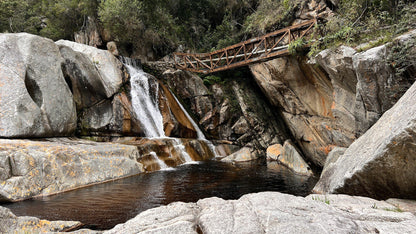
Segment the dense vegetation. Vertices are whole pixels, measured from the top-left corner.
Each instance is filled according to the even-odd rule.
[[[0,0],[0,32],[27,32],[44,36],[54,39],[73,39],[74,32],[84,29],[88,15],[98,20],[103,31],[107,32],[123,48],[129,48],[133,51],[137,48],[148,46],[160,57],[177,49],[180,45],[184,48],[194,51],[208,51],[216,49],[289,25],[296,17],[296,13],[306,5],[308,1],[296,0],[22,0]],[[325,39],[313,45],[311,54],[324,48],[342,43],[356,44],[371,39],[378,39],[373,44],[384,42],[388,40],[394,35],[416,26],[416,13],[414,0],[340,0],[338,4],[334,5],[327,1],[336,14],[328,18],[326,25],[317,28],[315,36],[326,35]]]

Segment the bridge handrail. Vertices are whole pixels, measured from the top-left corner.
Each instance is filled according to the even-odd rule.
[[[209,73],[221,70],[224,70],[239,66],[243,66],[255,62],[259,60],[273,57],[286,55],[288,52],[288,45],[280,45],[283,41],[284,38],[288,36],[288,43],[290,43],[292,38],[295,39],[294,32],[298,32],[298,38],[302,37],[317,23],[317,19],[315,18],[304,22],[288,27],[257,37],[208,53],[188,53],[174,52],[174,58],[176,67],[180,69],[196,72]],[[236,58],[240,58],[244,56],[244,60],[240,61],[235,61]],[[264,47],[262,51],[258,51],[259,47]],[[226,60],[226,64],[221,63],[222,60]],[[272,40],[272,42],[268,44],[268,40]],[[248,54],[245,49],[249,48]],[[243,49],[245,53],[240,53]],[[182,61],[178,61],[179,57]],[[271,48],[268,48],[271,44]]]

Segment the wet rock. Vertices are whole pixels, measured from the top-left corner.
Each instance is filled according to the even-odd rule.
[[[367,198],[335,195],[322,196],[318,195],[312,195],[305,198],[274,192],[265,192],[245,195],[238,200],[225,200],[213,197],[200,200],[196,203],[173,203],[169,205],[147,210],[124,224],[118,225],[113,229],[104,233],[115,233],[126,232],[145,233],[156,232],[169,233],[176,230],[185,233],[323,233],[327,232],[336,233],[413,233],[416,222],[416,218],[413,214],[406,212],[402,213],[393,211],[394,206],[383,202]]]
[[[88,108],[107,98],[104,86],[104,82],[97,68],[85,54],[77,52],[66,46],[60,46],[60,52],[64,60],[62,67],[63,72],[66,80],[70,88],[77,106],[77,110],[81,110],[85,108]]]
[[[267,159],[270,160],[278,160],[279,156],[282,154],[283,150],[283,146],[280,144],[274,144],[276,145],[269,146],[267,149]]]
[[[0,107],[1,111],[0,116],[0,136],[9,138],[24,137],[71,136],[75,130],[77,121],[75,103],[74,105],[73,97],[61,71],[61,65],[62,59],[58,47],[49,39],[24,33],[17,34],[0,34]]]
[[[310,176],[313,174],[309,166],[304,160],[301,155],[298,151],[289,140],[285,142],[283,146],[279,144],[270,146],[267,150],[267,158],[279,161],[279,162],[292,170],[296,173],[303,175]]]
[[[242,148],[236,152],[222,159],[221,161],[226,162],[241,162],[252,161],[258,159],[259,156],[257,155],[253,149],[246,147],[244,147]]]
[[[163,116],[165,129],[165,135],[168,136],[186,138],[197,138],[197,134],[196,130],[187,115],[182,109],[180,105],[176,100],[176,99],[166,86],[160,84],[161,89],[163,90],[161,94],[159,100],[162,97],[166,97],[167,103],[164,105],[168,108],[160,108]],[[169,124],[172,129],[170,133],[167,131]],[[160,102],[161,105],[164,102]]]
[[[125,80],[125,77],[123,73],[123,66],[119,60],[115,57],[108,51],[98,49],[94,47],[65,40],[60,40],[55,43],[60,46],[66,46],[77,52],[85,54],[96,67],[100,75],[104,85],[104,90],[107,97],[108,98],[112,96],[117,92],[118,92],[122,85]]]
[[[130,138],[122,137],[120,138],[112,138],[111,141],[118,143],[130,145],[137,147],[138,153],[136,160],[142,164],[143,164],[145,171],[154,171],[167,168],[165,167],[175,167],[187,162],[207,160],[214,157],[213,153],[205,140],[189,139],[167,138],[157,138],[153,139],[143,138]]]
[[[3,160],[2,168],[5,173],[2,177],[0,183],[0,201],[9,201],[13,202],[41,195],[41,196],[53,194],[77,188],[91,184],[98,183],[137,174],[143,171],[143,166],[135,160],[138,156],[138,151],[136,147],[111,143],[99,143],[83,140],[61,139],[52,139],[35,141],[23,140],[8,140],[4,139],[0,141],[0,155]]]
[[[416,193],[415,189],[416,179],[414,174],[416,162],[416,147],[414,143],[416,140],[416,107],[414,104],[416,101],[416,84],[414,84],[393,107],[389,110],[362,136],[356,140],[334,164],[328,165],[314,189],[317,193],[342,193],[366,196],[377,198],[388,198],[392,197],[401,198],[416,198]]]
[[[0,233],[36,233],[65,232],[77,228],[83,224],[77,221],[55,221],[41,220],[37,218],[24,216],[25,217],[18,217],[12,213],[9,209],[0,206]]]

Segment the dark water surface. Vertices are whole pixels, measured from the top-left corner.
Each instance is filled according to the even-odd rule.
[[[87,225],[83,227],[100,230],[109,229],[134,217],[139,213],[145,210],[177,201],[194,202],[202,198],[215,196],[227,199],[239,199],[243,194],[265,191],[276,191],[303,196],[308,194],[318,178],[309,178],[296,175],[281,165],[275,164],[267,166],[263,163],[258,162],[232,165],[216,161],[205,161],[198,164],[191,164],[183,165],[173,170],[160,171],[136,176],[103,184],[97,185],[52,196],[33,199],[16,203],[3,205],[9,208],[18,216],[33,216],[50,220],[77,220]]]

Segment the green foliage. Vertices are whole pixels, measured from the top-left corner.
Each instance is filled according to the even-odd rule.
[[[36,33],[41,30],[41,17],[36,13],[39,11],[37,1],[30,1],[8,0],[0,0],[0,32],[14,32],[12,33],[20,32],[24,32]]]
[[[298,38],[290,43],[288,47],[289,53],[292,55],[294,55],[300,52],[304,47],[306,43],[304,39],[305,38]]]
[[[330,204],[330,200],[325,196],[323,200],[322,198],[316,196],[312,196],[312,200],[317,201],[319,201],[324,203],[328,205]]]
[[[415,49],[416,43],[416,38],[413,38],[413,40],[410,40],[403,44],[399,40],[394,41],[389,45],[391,53],[387,56],[387,63],[394,71],[395,76],[405,76],[407,71],[408,73],[411,68],[416,69],[416,53]],[[410,78],[414,74],[407,74]]]
[[[210,75],[205,77],[204,76],[203,81],[206,86],[210,86],[217,83],[221,83],[223,81],[222,78],[219,77],[214,75]]]
[[[337,46],[341,44],[346,44],[351,46],[355,46],[359,44],[370,42],[365,47],[361,47],[362,50],[370,48],[390,41],[396,35],[416,26],[416,5],[415,1],[401,0],[341,0],[335,16],[329,17],[325,25],[318,30],[323,37],[323,40],[313,43],[309,55],[312,56],[323,49]]]
[[[39,34],[54,39],[73,39],[73,33],[81,28],[85,22],[86,17],[95,15],[98,0],[27,0],[23,1],[9,0],[2,0],[0,3],[0,32],[28,32],[34,34]]]
[[[259,0],[258,6],[256,10],[253,14],[249,15],[245,21],[244,26],[245,32],[254,35],[260,35],[265,33],[268,31],[273,31],[278,29],[289,25],[295,16],[294,12],[300,5],[304,1],[298,0]]]

